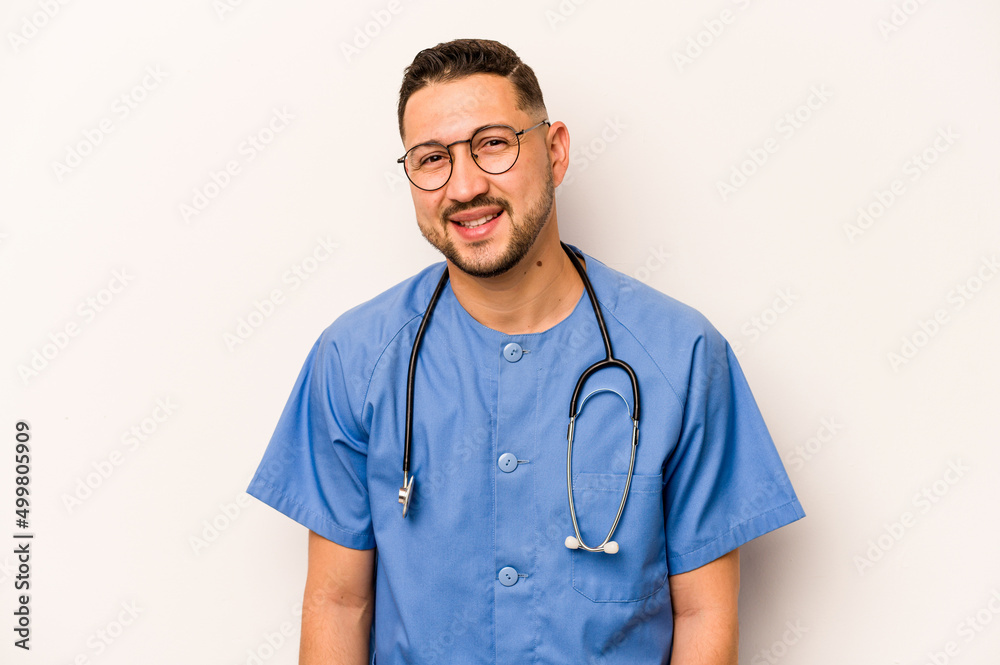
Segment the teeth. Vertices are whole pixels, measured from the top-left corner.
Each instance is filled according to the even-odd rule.
[[[465,222],[458,222],[465,228],[474,228],[486,223],[497,217],[501,213],[497,213],[492,215],[487,215],[477,219]]]

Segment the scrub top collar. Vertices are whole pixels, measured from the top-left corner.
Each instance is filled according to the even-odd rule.
[[[531,333],[509,334],[489,327],[476,320],[456,299],[450,279],[441,295],[438,307],[453,311],[465,331],[487,346],[515,340],[540,348],[547,343],[565,343],[568,337],[578,330],[578,324],[593,329],[593,334],[600,335],[585,288],[570,314],[548,329]],[[572,250],[584,258],[586,271],[605,317],[612,311],[617,292],[612,283],[614,276],[605,266],[573,245],[567,243]],[[429,269],[424,284],[424,303],[430,300],[437,278],[446,264],[442,261]],[[432,319],[430,326],[435,325]]]

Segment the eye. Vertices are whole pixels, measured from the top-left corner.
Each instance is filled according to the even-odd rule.
[[[476,148],[476,152],[495,152],[504,150],[510,147],[512,144],[509,138],[501,135],[489,135],[477,139]]]
[[[451,159],[446,149],[441,144],[431,144],[416,147],[410,153],[407,159],[408,166],[411,170],[432,169],[440,168]]]

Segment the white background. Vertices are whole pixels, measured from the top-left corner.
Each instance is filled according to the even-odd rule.
[[[999,254],[1000,6],[988,0],[793,2],[789,0],[718,0],[702,3],[570,2],[448,3],[425,1],[343,3],[245,1],[229,11],[211,0],[144,3],[116,0],[58,3],[7,1],[0,10],[0,269],[3,353],[0,504],[3,663],[200,664],[295,663],[307,531],[244,493],[311,343],[337,315],[439,259],[416,230],[408,186],[401,179],[395,105],[402,71],[419,49],[458,37],[491,37],[511,45],[538,74],[550,116],[569,125],[573,147],[572,181],[557,190],[563,236],[604,262],[700,309],[734,345],[808,517],[743,547],[741,663],[989,664],[1000,654],[1000,559],[997,517],[1000,282],[989,262]],[[32,646],[29,654],[13,647],[14,422],[28,420],[32,438]],[[250,316],[275,288],[285,297],[267,317]],[[240,168],[224,187],[208,186],[230,160]],[[321,239],[338,247],[325,261],[310,258]],[[185,220],[182,205],[194,206],[197,191],[212,197]],[[295,116],[269,136],[274,111]],[[139,616],[123,627],[123,604],[134,603]],[[860,206],[879,215],[855,229]],[[295,268],[313,270],[299,284],[285,275]],[[145,441],[122,438],[132,428],[146,428]],[[226,343],[252,317],[241,344]],[[251,150],[248,136],[271,142]]]

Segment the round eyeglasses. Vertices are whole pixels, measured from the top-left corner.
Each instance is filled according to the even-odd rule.
[[[463,143],[469,143],[472,158],[480,169],[489,174],[498,175],[510,170],[516,162],[519,155],[521,136],[542,125],[552,126],[546,119],[533,126],[518,132],[508,125],[491,125],[478,129],[470,139],[458,141],[445,145],[439,142],[427,142],[412,147],[396,162],[403,164],[406,175],[412,184],[419,189],[426,191],[433,191],[441,188],[448,182],[453,171],[453,160],[450,147]]]

